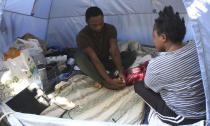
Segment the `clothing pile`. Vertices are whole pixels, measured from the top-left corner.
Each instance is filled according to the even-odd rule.
[[[139,41],[131,40],[130,41],[122,42],[118,42],[118,45],[120,52],[127,51],[132,51],[136,52],[137,56],[135,61],[129,68],[125,70],[126,84],[128,86],[130,86],[134,84],[139,81],[144,82],[144,78],[146,73],[146,69],[150,59],[153,57],[156,57],[158,54],[157,50],[154,48],[149,47],[140,45]],[[115,78],[117,78],[117,76],[112,77]]]
[[[146,69],[149,62],[147,60],[145,63],[134,68],[130,68],[125,71],[126,81],[126,85],[127,85],[129,86],[134,84],[139,81],[144,82],[144,80],[146,73]]]

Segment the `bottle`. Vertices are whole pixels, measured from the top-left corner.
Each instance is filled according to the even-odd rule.
[[[37,65],[38,70],[38,74],[39,74],[42,86],[43,91],[44,90],[48,87],[47,83],[48,79],[47,76],[47,72],[44,64],[41,64]]]
[[[39,76],[38,70],[39,69],[35,68],[33,74],[33,83],[34,83],[41,89],[43,89],[43,86],[40,75]]]

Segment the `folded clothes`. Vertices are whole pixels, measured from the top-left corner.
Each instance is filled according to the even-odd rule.
[[[130,68],[125,71],[126,81],[126,85],[129,86],[134,84],[139,81],[144,81],[145,76],[146,72],[146,69],[149,62],[147,60],[145,63],[134,68]]]
[[[17,50],[13,48],[10,48],[7,53],[6,55],[5,53],[4,60],[7,61],[7,59],[11,58],[12,59],[16,57],[20,56],[20,50]]]
[[[129,86],[135,84],[135,83],[140,81],[144,82],[144,80],[146,73],[146,69],[149,62],[150,61],[147,61],[145,62],[141,65],[139,65],[133,68],[130,68],[126,69],[124,73],[126,78],[126,86]],[[119,74],[114,74],[112,77],[112,79],[120,77],[117,75]]]

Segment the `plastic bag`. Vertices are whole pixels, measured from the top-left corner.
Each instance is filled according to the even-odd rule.
[[[8,98],[17,94],[30,84],[32,81],[33,72],[36,67],[36,66],[32,58],[29,54],[28,50],[26,49],[27,50],[22,50],[20,56],[17,57],[13,59],[9,59],[6,61],[1,61],[0,66],[0,101],[2,101]]]

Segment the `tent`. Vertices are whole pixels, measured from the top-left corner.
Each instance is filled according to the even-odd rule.
[[[105,22],[110,23],[116,26],[118,33],[118,41],[134,40],[138,40],[141,44],[153,46],[152,30],[155,18],[157,17],[157,13],[167,5],[172,5],[175,10],[179,12],[185,19],[187,31],[184,41],[194,39],[196,42],[198,55],[206,97],[207,119],[208,123],[210,120],[210,66],[210,58],[209,60],[210,48],[208,42],[210,34],[210,25],[209,21],[210,13],[210,0],[128,0],[56,0],[0,0],[0,23],[1,21],[0,30],[0,54],[6,52],[11,44],[14,42],[17,37],[21,37],[26,33],[30,33],[46,41],[49,46],[70,47],[75,48],[76,44],[75,37],[82,27],[86,26],[84,14],[87,8],[91,6],[97,6],[101,8],[105,16]],[[76,124],[81,125],[85,122],[70,121],[53,118],[44,118],[39,116],[24,114],[15,115],[8,118],[10,122],[17,126],[28,125],[34,126],[38,121],[40,126],[47,124],[61,125]],[[113,124],[105,123],[89,122],[89,125],[111,125]],[[21,119],[21,123],[17,121]],[[210,125],[210,123],[206,124]]]

